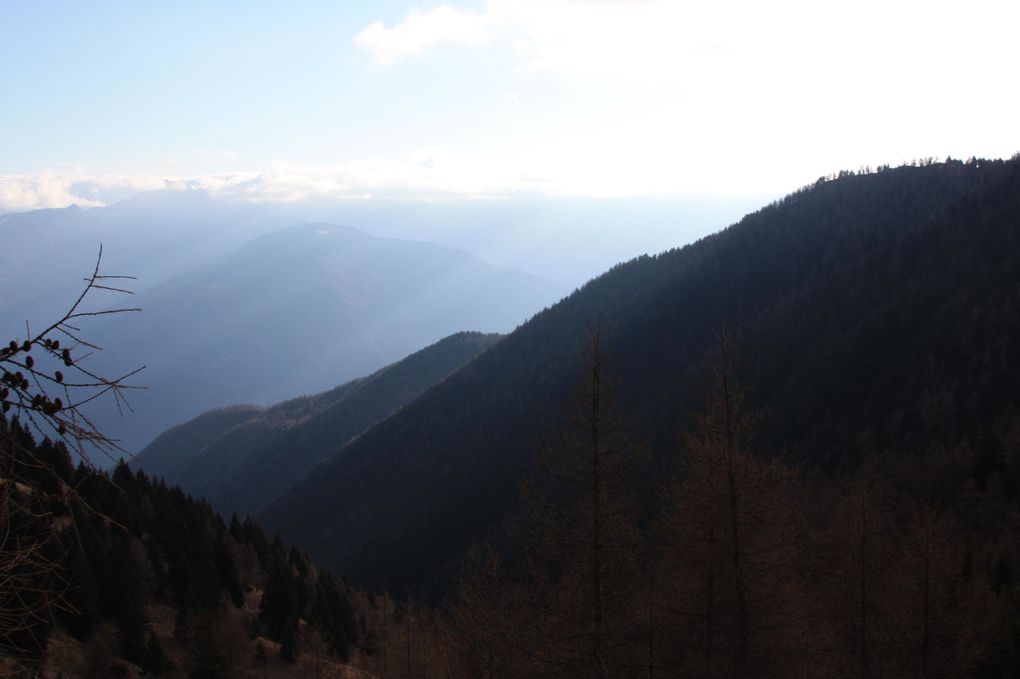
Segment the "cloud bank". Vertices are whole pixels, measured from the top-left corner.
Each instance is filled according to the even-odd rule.
[[[264,171],[234,172],[189,176],[134,175],[90,175],[81,171],[52,170],[34,174],[0,175],[0,212],[13,212],[44,208],[57,208],[75,204],[84,207],[95,207],[126,199],[145,191],[164,189],[201,189],[221,199],[254,202],[293,202],[318,199],[343,200],[385,199],[441,200],[451,198],[495,198],[522,193],[536,194],[561,193],[563,188],[540,177],[506,167],[484,170],[478,159],[448,156],[437,151],[420,151],[403,160],[371,160],[315,166],[278,161]]]
[[[14,175],[0,175],[0,212],[14,212],[45,208],[57,208],[75,204],[84,207],[97,207],[128,198],[140,192],[164,188],[168,185],[164,179],[156,177],[117,175],[86,176],[79,171],[48,170],[42,173]]]

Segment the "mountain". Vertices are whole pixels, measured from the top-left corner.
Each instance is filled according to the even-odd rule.
[[[184,423],[174,426],[161,434],[132,460],[132,465],[150,474],[155,478],[161,478],[180,485],[179,479],[190,473],[197,473],[202,460],[202,453],[205,447],[237,426],[259,418],[269,410],[265,406],[249,405],[238,405],[219,408],[206,412]],[[316,397],[294,399],[295,403],[315,402]]]
[[[121,417],[109,403],[93,413],[101,431],[117,439],[128,452],[138,451],[161,431],[212,408],[235,403],[269,404],[298,395],[318,392],[381,367],[465,327],[487,332],[506,332],[560,296],[558,287],[523,272],[496,268],[462,251],[427,243],[376,238],[349,227],[306,223],[256,238],[233,253],[133,296],[129,303],[144,310],[139,314],[98,319],[89,329],[89,339],[106,350],[89,359],[93,370],[101,375],[124,372],[127,367],[147,366],[136,381],[148,389],[130,394],[134,411]]]
[[[394,202],[381,200],[349,201],[333,205],[297,204],[290,209],[312,220],[355,225],[373,235],[436,242],[465,250],[491,262],[520,269],[575,288],[617,263],[645,253],[652,253],[700,238],[780,195],[764,196],[684,196],[598,199],[581,197],[562,198],[506,197],[495,199],[476,198],[469,201]]]
[[[922,458],[935,450],[969,442],[1020,401],[1020,374],[1015,347],[1020,344],[1020,158],[1007,161],[959,161],[903,167],[822,180],[748,216],[726,230],[685,247],[619,265],[530,320],[484,354],[357,439],[260,514],[267,526],[301,543],[320,560],[358,581],[378,580],[392,587],[416,589],[448,581],[451,565],[470,543],[492,535],[512,509],[519,479],[530,469],[533,446],[552,430],[577,379],[578,354],[592,325],[601,319],[608,365],[634,429],[659,461],[676,446],[677,431],[698,408],[720,329],[725,328],[752,402],[772,413],[760,430],[760,449],[829,474],[856,467],[866,455],[894,450]]]
[[[219,202],[201,190],[155,191],[108,207],[84,209],[77,206],[0,215],[0,231],[6,246],[0,254],[0,284],[5,292],[0,297],[0,322],[6,327],[23,328],[27,318],[34,327],[51,322],[55,314],[63,312],[80,290],[82,278],[92,271],[100,245],[104,245],[103,272],[139,277],[131,287],[136,291],[155,286],[198,266],[207,265],[227,255],[254,238],[293,224],[293,220],[254,205]]]
[[[316,466],[340,452],[345,444],[378,422],[382,421],[499,341],[499,336],[460,332],[372,374],[318,395],[293,399],[269,408],[238,406],[218,409],[201,415],[160,435],[135,458],[133,465],[201,497],[223,512],[254,513],[279,496]]]

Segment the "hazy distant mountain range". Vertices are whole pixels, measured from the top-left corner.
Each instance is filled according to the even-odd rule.
[[[715,231],[779,195],[764,196],[702,195],[603,199],[585,198],[527,198],[409,203],[374,200],[328,205],[294,205],[289,209],[310,219],[355,225],[374,235],[437,242],[458,248],[504,266],[525,270],[573,289],[617,263],[639,255],[657,253],[697,239]]]
[[[73,298],[93,265],[100,241],[104,246],[103,271],[137,276],[133,298],[104,297],[97,305],[127,304],[144,310],[139,314],[94,320],[83,328],[87,338],[105,349],[88,360],[99,374],[114,375],[145,365],[136,382],[148,388],[130,395],[134,411],[121,416],[109,401],[90,411],[101,431],[121,441],[125,451],[135,452],[163,430],[211,408],[239,402],[265,404],[316,392],[369,373],[457,331],[506,332],[561,296],[563,288],[523,272],[496,267],[455,248],[420,242],[374,237],[353,228],[327,224],[296,224],[259,207],[220,203],[199,192],[155,193],[108,208],[49,210],[3,216],[0,222],[5,247],[0,256],[0,322],[20,337],[26,317],[35,328],[54,319]]]
[[[76,206],[0,215],[0,229],[5,245],[0,254],[0,324],[23,328],[26,318],[37,325],[52,319],[53,313],[64,310],[81,287],[82,278],[91,272],[101,243],[105,246],[103,260],[106,273],[138,276],[133,289],[142,291],[197,267],[214,262],[252,239],[295,223],[292,219],[253,205],[221,203],[198,191],[154,192],[104,208],[83,209]]]

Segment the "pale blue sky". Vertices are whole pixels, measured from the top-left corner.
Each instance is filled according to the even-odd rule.
[[[480,0],[476,2],[31,2],[0,0],[0,210],[104,202],[137,190],[172,184],[203,187],[225,196],[264,200],[396,198],[417,200],[506,195],[607,196],[774,193],[791,190],[831,171],[930,156],[1008,156],[1020,150],[1020,96],[1015,85],[1016,2],[859,1],[854,3],[645,0]]]
[[[167,171],[177,164],[204,164],[202,152],[233,150],[255,164],[289,156],[327,161],[327,149],[364,151],[366,137],[377,136],[402,99],[386,82],[387,73],[372,73],[356,64],[359,56],[350,38],[380,14],[382,3],[371,3],[369,9],[346,3],[282,3],[6,2],[0,24],[0,57],[5,65],[2,77],[5,104],[0,109],[0,123],[5,132],[17,132],[5,140],[4,171],[41,171],[63,162],[82,162],[95,172]],[[421,100],[420,81],[404,78],[400,86],[404,97]],[[399,135],[402,131],[394,124],[389,133]]]

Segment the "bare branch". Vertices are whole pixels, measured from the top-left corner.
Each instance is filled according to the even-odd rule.
[[[98,375],[83,364],[92,353],[103,349],[82,337],[81,320],[140,311],[138,307],[118,307],[95,311],[83,309],[84,301],[97,291],[132,294],[129,290],[105,282],[135,279],[131,276],[101,274],[102,250],[101,245],[96,261],[83,289],[63,316],[33,336],[26,322],[26,339],[22,342],[11,340],[7,346],[0,348],[0,404],[4,413],[14,410],[13,415],[24,415],[33,429],[42,435],[62,440],[89,465],[89,455],[98,452],[112,458],[114,453],[122,452],[117,442],[104,435],[81,410],[83,406],[109,394],[122,412],[124,408],[131,409],[125,397],[125,391],[144,387],[126,383],[144,368],[139,368],[113,378]],[[58,388],[64,398],[54,397],[48,391]],[[61,346],[61,338],[71,339],[71,346]],[[38,349],[41,355],[38,361],[32,355],[33,349]],[[76,354],[83,347],[93,351]],[[66,379],[61,367],[69,372]]]

